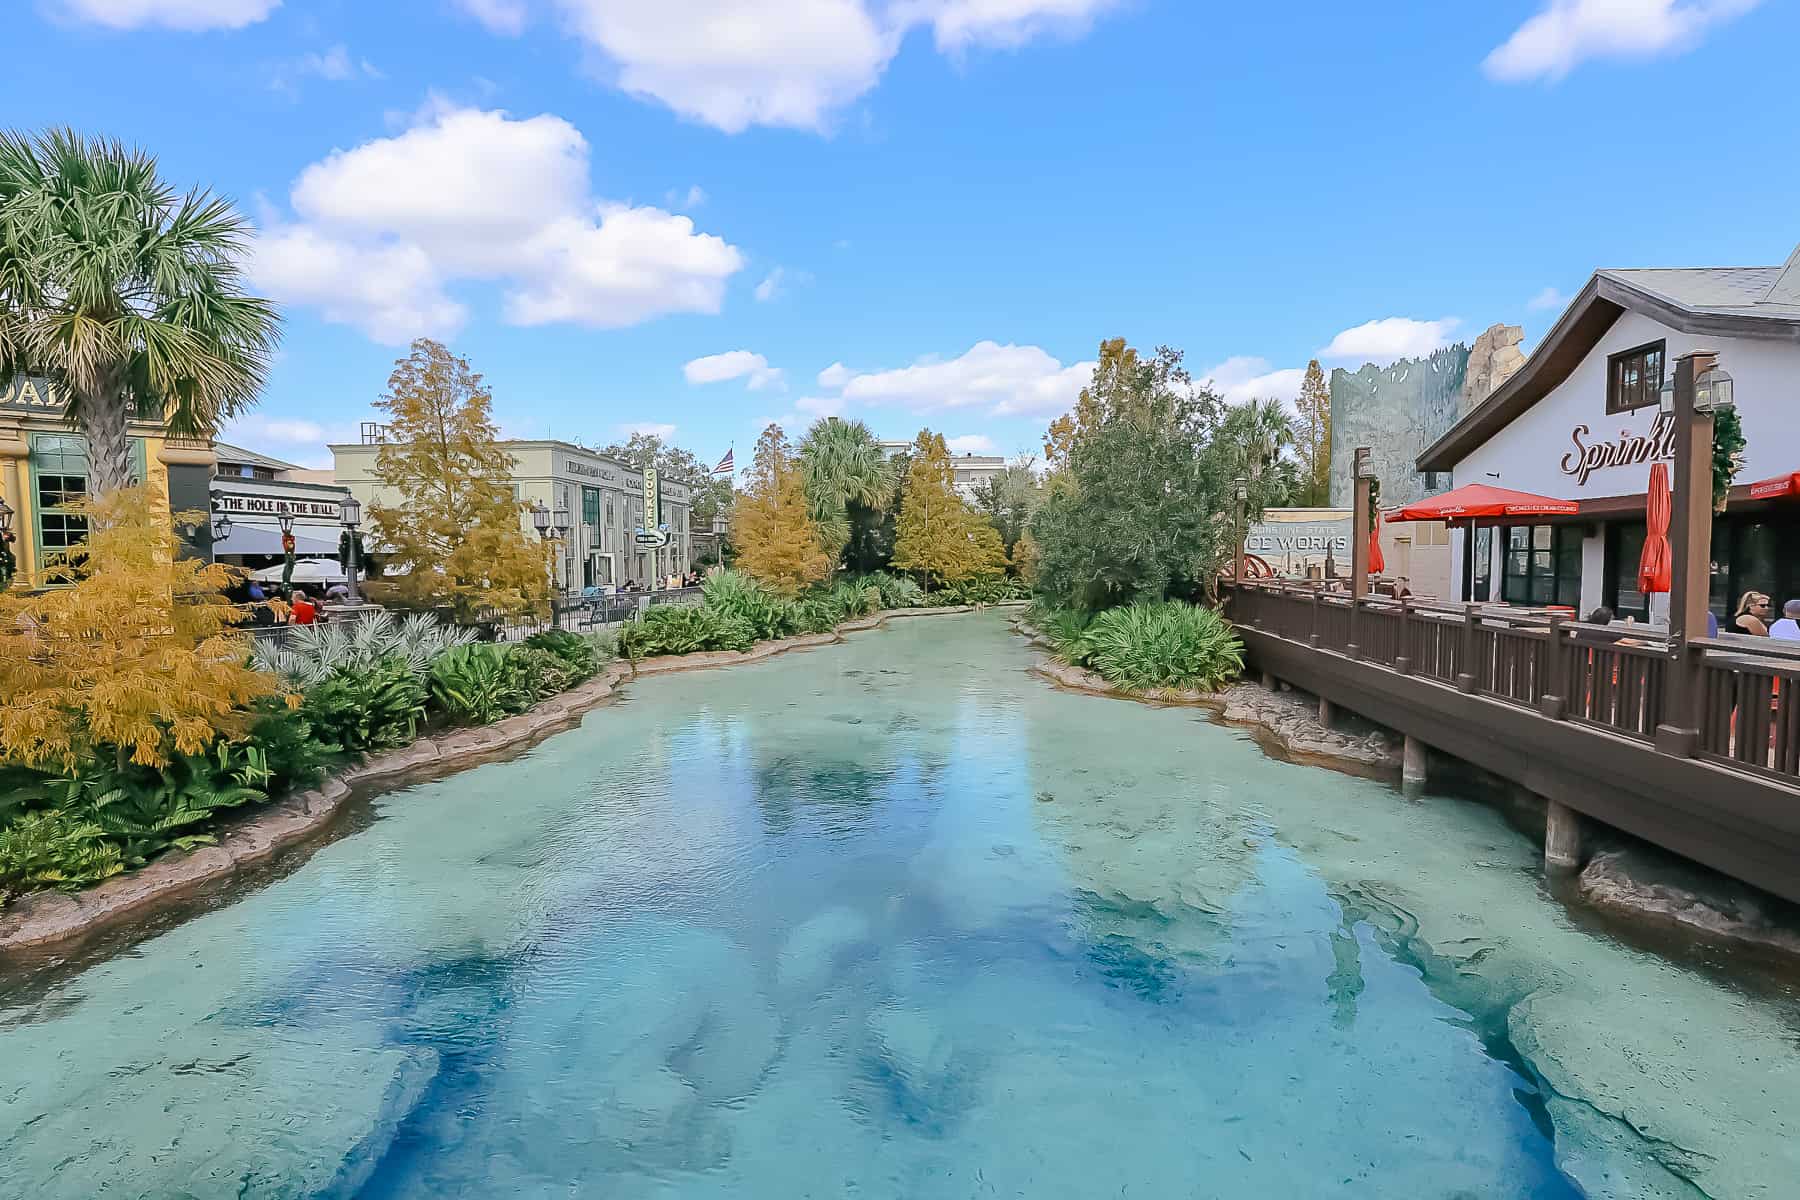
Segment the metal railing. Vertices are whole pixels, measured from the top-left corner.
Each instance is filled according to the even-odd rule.
[[[1639,625],[1599,625],[1496,606],[1370,596],[1359,599],[1288,581],[1250,581],[1228,587],[1228,612],[1239,626],[1481,695],[1556,720],[1573,721],[1650,746],[1656,744],[1658,725],[1699,730],[1691,751],[1696,758],[1790,782],[1800,781],[1800,645],[1735,635],[1674,641],[1663,630]]]

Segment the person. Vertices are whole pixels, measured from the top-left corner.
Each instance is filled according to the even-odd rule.
[[[295,588],[292,595],[290,622],[295,625],[313,625],[317,619],[317,609],[303,588]]]
[[[252,603],[261,603],[267,600],[267,596],[258,580],[250,579],[247,586],[247,598]]]
[[[326,588],[325,599],[331,602],[340,602],[349,601],[350,593],[347,583],[341,581],[333,583]]]
[[[1800,641],[1800,599],[1790,599],[1783,604],[1783,617],[1776,621],[1770,629],[1770,637],[1775,639]]]
[[[1614,619],[1614,613],[1612,609],[1603,605],[1593,610],[1587,618],[1587,623],[1601,625],[1610,625]]]
[[[1768,636],[1769,630],[1767,622],[1771,614],[1770,597],[1757,591],[1747,591],[1741,596],[1734,618],[1734,632],[1756,636]]]

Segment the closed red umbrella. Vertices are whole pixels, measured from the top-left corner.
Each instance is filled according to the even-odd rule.
[[[1379,527],[1370,529],[1369,539],[1368,570],[1370,574],[1379,574],[1385,571],[1385,561],[1379,539]]]
[[[1658,462],[1651,467],[1646,497],[1647,535],[1640,560],[1638,575],[1638,590],[1645,594],[1670,592],[1672,584],[1672,553],[1668,535],[1672,504],[1668,471],[1665,464]]]

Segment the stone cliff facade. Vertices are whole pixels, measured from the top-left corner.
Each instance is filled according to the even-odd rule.
[[[1444,475],[1429,479],[1414,468],[1415,458],[1524,364],[1521,327],[1496,324],[1483,332],[1471,346],[1459,343],[1416,359],[1404,359],[1382,368],[1368,362],[1354,372],[1338,367],[1330,376],[1332,450],[1330,495],[1333,506],[1351,507],[1350,475],[1356,447],[1368,446],[1381,487],[1380,503],[1384,508],[1413,502],[1447,488],[1451,481]]]

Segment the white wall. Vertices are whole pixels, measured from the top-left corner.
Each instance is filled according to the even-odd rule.
[[[1604,554],[1605,548],[1604,525],[1595,535],[1584,537],[1581,549],[1581,592],[1577,616],[1582,619],[1604,603]]]
[[[1516,490],[1576,500],[1643,493],[1647,484],[1649,463],[1595,469],[1583,487],[1560,464],[1576,450],[1571,433],[1578,424],[1588,426],[1587,443],[1614,441],[1624,432],[1647,435],[1659,414],[1656,407],[1608,416],[1605,410],[1607,356],[1662,338],[1666,343],[1668,372],[1679,355],[1696,348],[1717,351],[1722,366],[1733,376],[1736,403],[1748,445],[1745,467],[1736,482],[1742,484],[1800,469],[1800,344],[1773,341],[1717,338],[1679,333],[1640,314],[1624,313],[1566,381],[1455,466],[1454,484],[1488,483]]]

